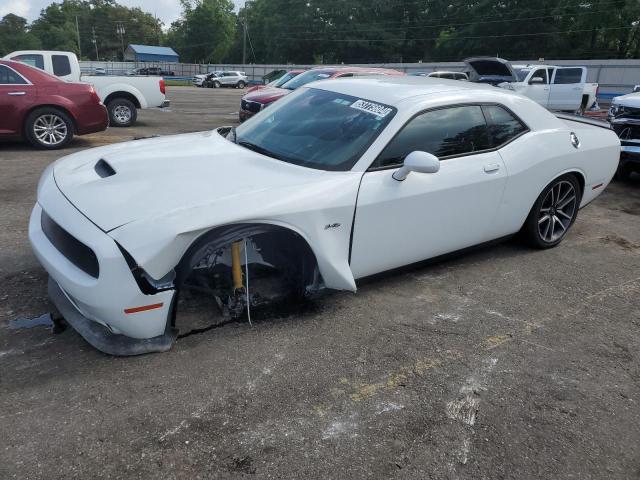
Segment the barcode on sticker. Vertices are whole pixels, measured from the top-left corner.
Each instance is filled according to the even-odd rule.
[[[373,114],[381,118],[383,118],[392,112],[392,108],[382,105],[364,100],[358,100],[352,104],[351,107],[365,112]]]

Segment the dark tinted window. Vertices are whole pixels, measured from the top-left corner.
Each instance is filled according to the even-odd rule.
[[[402,164],[406,156],[413,151],[424,151],[439,157],[468,154],[490,148],[487,126],[480,106],[462,106],[435,110],[424,113],[411,120],[396,136],[387,146],[371,167],[376,168]]]
[[[482,106],[488,124],[492,147],[498,147],[506,143],[526,131],[527,127],[509,112],[500,106]]]
[[[542,78],[544,83],[548,84],[547,70],[548,69],[544,68],[543,69],[539,69],[535,71],[533,75],[531,77],[530,84],[532,79],[538,77],[538,78]]]
[[[582,68],[558,68],[556,72],[555,78],[553,82],[555,84],[569,84],[580,83],[582,79]]]
[[[6,66],[0,65],[0,84],[28,84],[22,77]]]
[[[71,74],[71,68],[68,56],[58,55],[52,55],[52,59],[53,73],[57,76],[63,76]]]
[[[11,58],[12,60],[19,61],[28,65],[44,70],[44,60],[42,55],[38,54],[25,54],[17,56]]]

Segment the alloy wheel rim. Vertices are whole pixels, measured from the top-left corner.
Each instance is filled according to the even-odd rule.
[[[34,135],[42,144],[50,146],[62,143],[66,138],[68,134],[68,128],[65,122],[60,116],[53,114],[45,114],[40,116],[35,120],[33,128]]]
[[[127,123],[131,118],[131,110],[127,106],[121,105],[117,105],[114,110],[114,117],[118,123]]]
[[[550,243],[561,239],[566,233],[573,219],[577,204],[577,194],[573,184],[567,181],[561,181],[556,184],[549,190],[542,203],[539,214],[538,225],[538,231],[541,238],[545,241]]]

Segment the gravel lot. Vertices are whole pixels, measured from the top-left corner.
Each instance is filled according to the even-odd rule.
[[[11,320],[35,318],[50,311],[44,274],[27,242],[27,223],[39,175],[46,165],[65,153],[140,136],[203,130],[236,122],[240,91],[170,87],[171,112],[141,111],[137,127],[77,138],[65,152],[39,152],[19,143],[0,143],[0,478],[242,478],[492,478],[624,479],[640,478],[640,179],[612,184],[600,198],[583,210],[567,239],[556,250],[532,251],[512,241],[437,264],[417,267],[360,284],[358,294],[331,293],[295,313],[254,322],[253,329],[241,321],[180,339],[170,352],[133,358],[109,358],[90,347],[71,329],[55,335],[48,328],[12,329]]]

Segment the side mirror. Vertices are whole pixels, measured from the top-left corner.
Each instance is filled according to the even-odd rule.
[[[537,84],[544,84],[545,82],[543,78],[541,77],[534,77],[530,79],[529,83],[530,85]]]
[[[403,166],[393,173],[393,178],[398,181],[402,181],[405,180],[409,173],[413,171],[420,173],[435,173],[439,171],[440,167],[440,162],[437,157],[429,153],[421,151],[413,151],[405,158]]]

